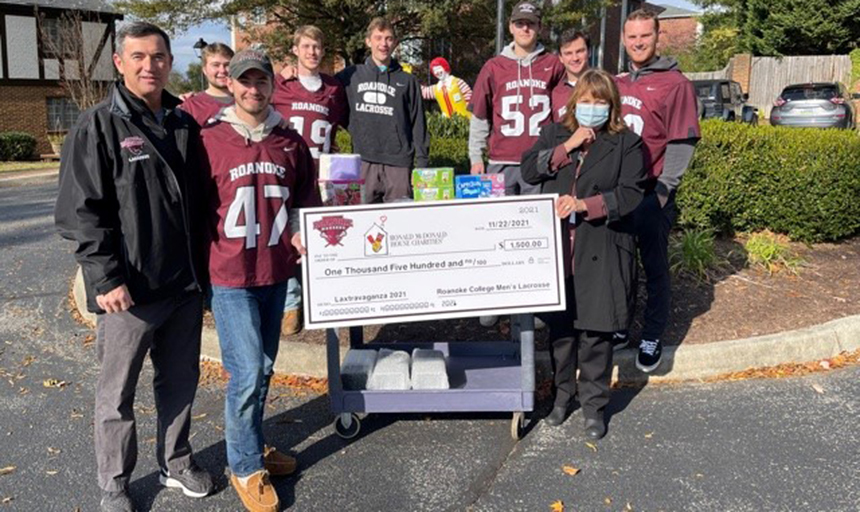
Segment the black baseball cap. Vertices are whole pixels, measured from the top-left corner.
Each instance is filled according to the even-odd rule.
[[[229,73],[232,78],[237,79],[249,70],[256,69],[266,74],[270,77],[274,78],[274,71],[270,60],[263,51],[255,49],[247,49],[236,53],[232,58],[229,65]]]
[[[531,22],[539,25],[541,21],[541,9],[535,1],[531,0],[524,0],[517,3],[513,9],[512,14],[510,18],[510,22],[514,22],[522,20]]]

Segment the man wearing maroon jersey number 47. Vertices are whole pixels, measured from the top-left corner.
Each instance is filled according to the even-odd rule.
[[[272,102],[274,108],[304,140],[309,147],[317,169],[319,165],[319,154],[333,152],[336,130],[345,123],[346,107],[346,96],[342,85],[333,77],[320,73],[319,68],[324,56],[324,33],[315,26],[307,25],[297,29],[294,35],[292,53],[296,56],[297,62],[294,76],[291,69],[283,76],[278,76]],[[301,308],[301,287],[297,277],[292,277],[289,282],[282,324],[282,335],[294,335],[302,329]]]
[[[696,96],[692,84],[680,71],[675,60],[656,56],[659,26],[656,14],[646,10],[637,10],[630,14],[624,24],[623,40],[630,62],[631,72],[619,78],[617,82],[621,98],[623,119],[633,131],[642,137],[644,144],[644,156],[648,177],[645,196],[634,213],[634,222],[641,259],[646,276],[647,298],[644,323],[636,364],[639,369],[647,373],[656,370],[662,359],[662,343],[660,339],[668,321],[671,299],[668,254],[668,240],[670,229],[676,218],[675,193],[682,177],[692,158],[695,146],[700,137]]]
[[[210,224],[209,267],[212,290],[212,307],[220,342],[223,364],[230,375],[225,402],[225,434],[232,485],[247,509],[253,511],[279,511],[279,499],[268,477],[291,474],[296,468],[296,460],[263,444],[262,422],[268,387],[278,349],[281,321],[288,279],[294,275],[296,261],[302,249],[298,227],[298,209],[321,204],[315,184],[313,162],[308,146],[294,131],[282,127],[282,118],[270,105],[274,84],[273,70],[269,59],[259,50],[244,50],[231,59],[229,87],[236,104],[221,111],[216,122],[203,127],[201,134],[209,165],[208,175]]]

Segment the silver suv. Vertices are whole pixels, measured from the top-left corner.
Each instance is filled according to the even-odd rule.
[[[785,88],[775,102],[770,115],[770,121],[772,125],[785,126],[854,129],[854,112],[846,88],[840,83],[809,83],[792,85]]]

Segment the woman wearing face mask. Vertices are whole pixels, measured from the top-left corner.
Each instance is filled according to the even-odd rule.
[[[612,364],[611,338],[614,331],[626,329],[633,309],[636,280],[635,249],[631,214],[643,197],[641,182],[645,177],[641,138],[626,127],[620,117],[621,106],[618,91],[612,77],[604,71],[592,69],[582,75],[567,105],[567,112],[561,122],[544,127],[535,146],[523,155],[522,174],[525,181],[542,187],[542,193],[557,193],[556,214],[562,224],[566,281],[567,310],[541,315],[548,325],[553,366],[555,398],[553,409],[545,421],[552,426],[562,425],[567,416],[574,396],[578,396],[585,418],[585,435],[591,439],[601,439],[606,433],[604,411],[609,401]],[[577,366],[580,370],[578,387],[575,379]]]

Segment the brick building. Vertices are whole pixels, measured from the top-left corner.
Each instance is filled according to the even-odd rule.
[[[698,17],[701,13],[676,7],[666,6],[664,11],[659,14],[660,28],[660,35],[658,45],[658,53],[668,49],[678,52],[690,49],[694,46],[703,29]]]
[[[67,96],[60,83],[62,77],[77,78],[79,66],[72,50],[75,44],[82,44],[84,65],[94,78],[108,81],[114,79],[114,69],[111,57],[115,33],[115,22],[123,17],[111,11],[107,4],[99,0],[0,0],[0,132],[11,131],[27,132],[37,137],[39,153],[52,153],[47,137],[48,132],[60,132],[68,130],[74,122],[79,112],[77,107]],[[63,15],[70,12],[80,13],[81,18],[79,42],[61,42],[63,37],[68,37],[69,31],[63,28]],[[64,48],[59,54],[51,48]],[[53,38],[51,44],[45,38]]]

